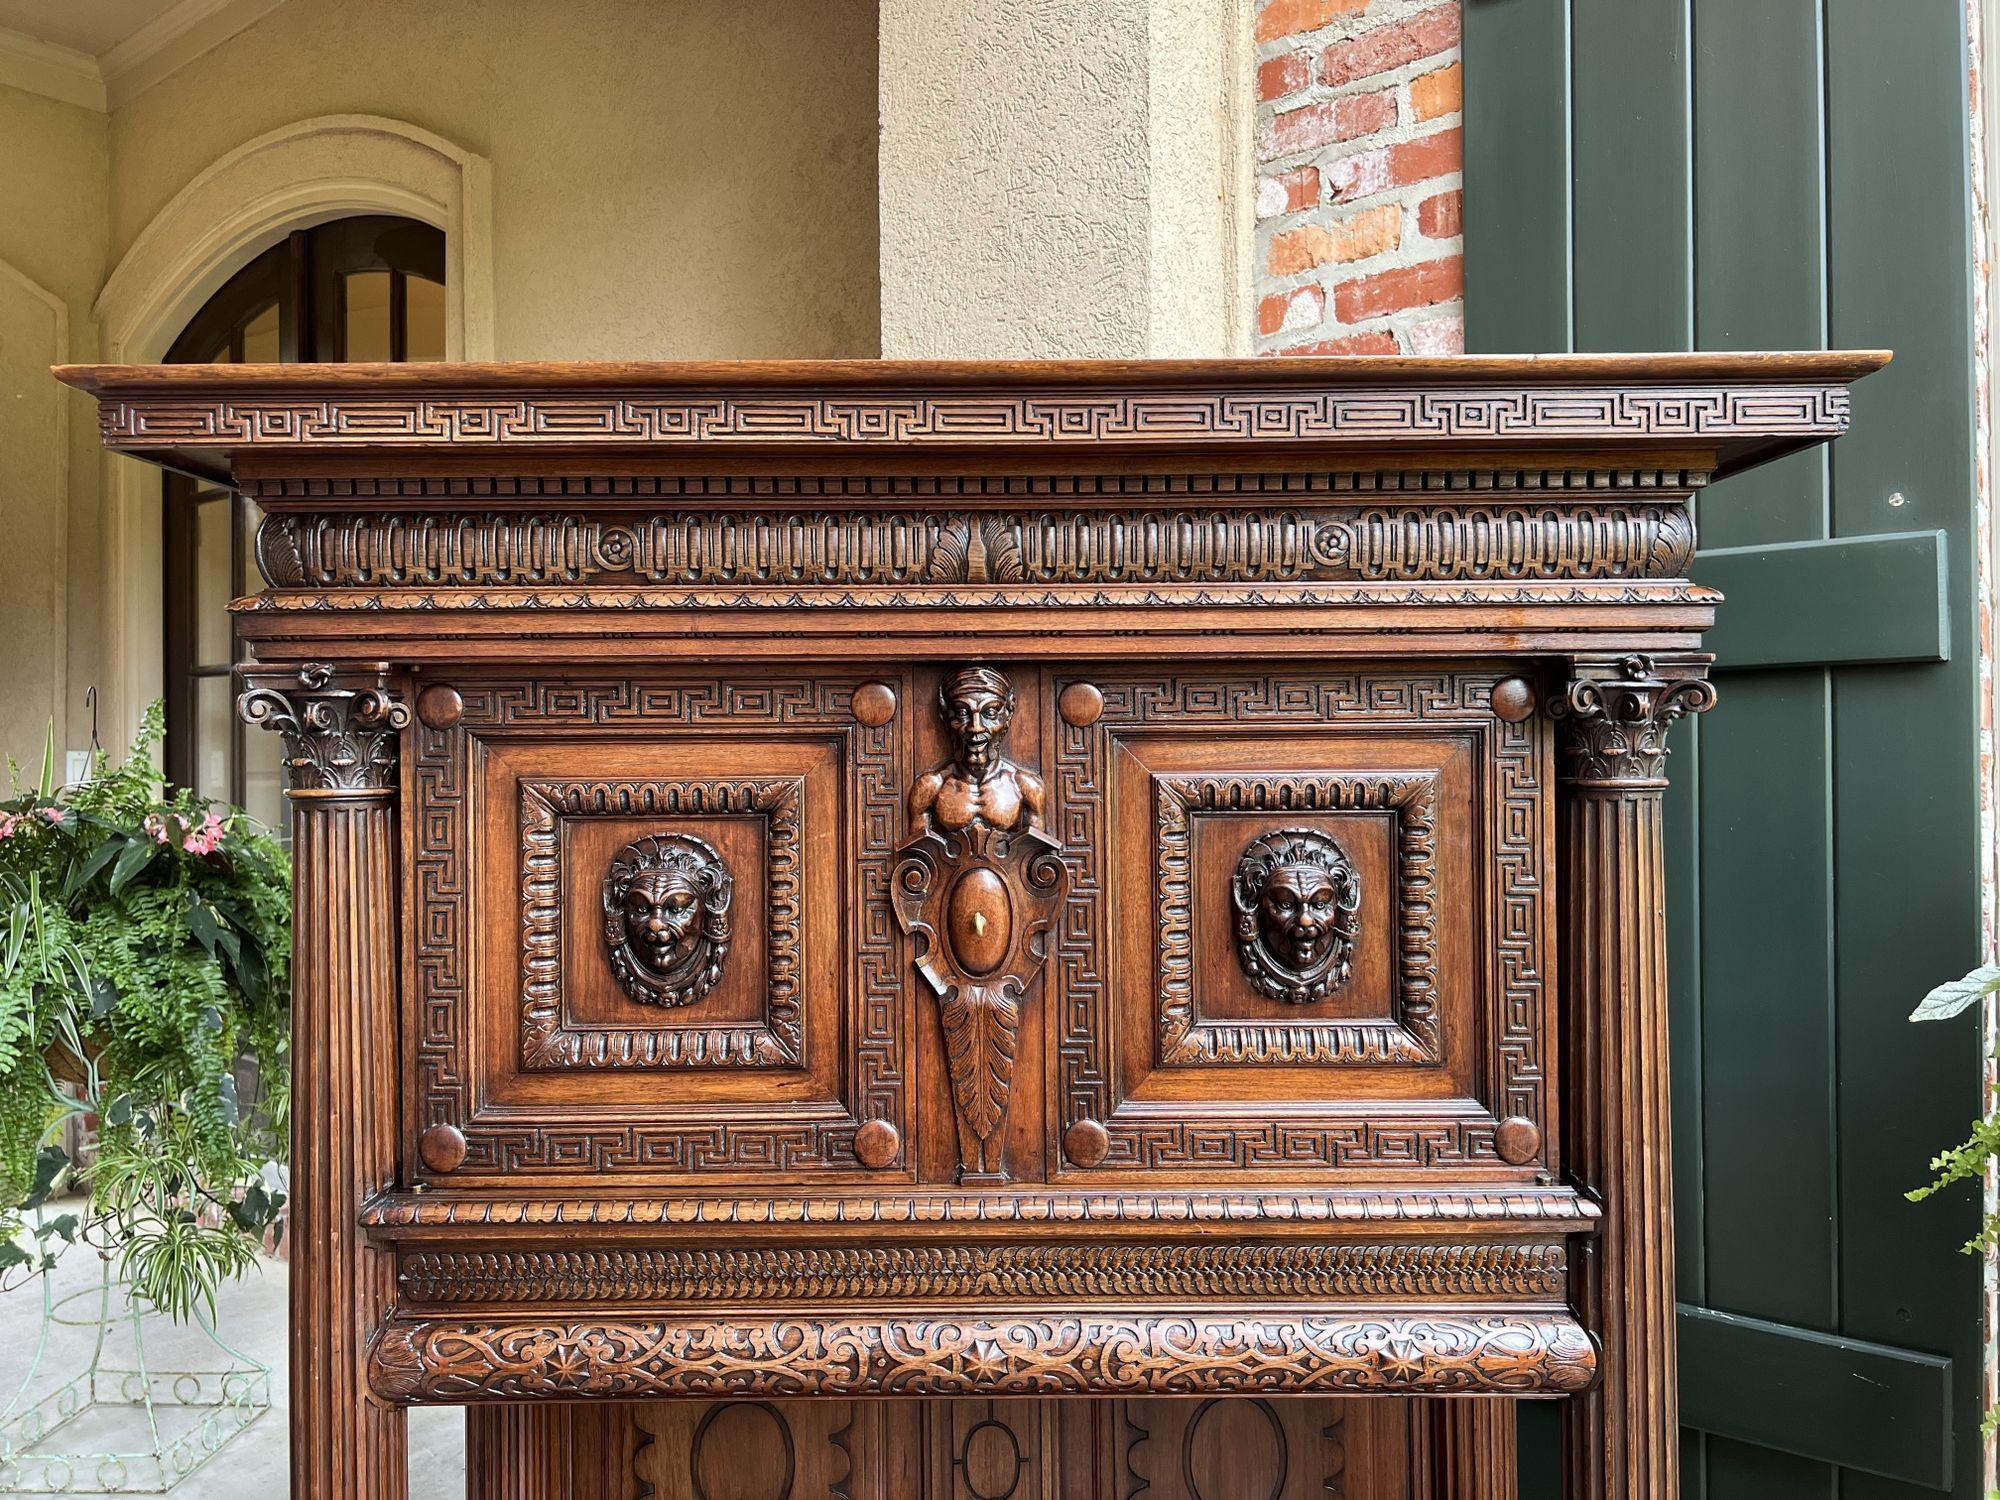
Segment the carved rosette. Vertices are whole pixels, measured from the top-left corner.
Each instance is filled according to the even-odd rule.
[[[1630,789],[1665,788],[1669,729],[1682,718],[1714,705],[1718,692],[1705,676],[1706,662],[1660,662],[1636,653],[1606,663],[1577,662],[1575,676],[1548,704],[1549,715],[1563,725],[1564,779],[1577,786]]]
[[[294,673],[253,676],[238,700],[238,712],[246,723],[276,730],[283,737],[288,788],[295,795],[387,795],[396,787],[400,734],[411,722],[410,706],[375,678],[351,677],[323,664],[307,664]]]
[[[940,691],[940,709],[956,745],[953,759],[920,778],[909,797],[913,837],[901,847],[891,881],[891,903],[900,926],[917,940],[917,969],[937,997],[959,1136],[961,1183],[1006,1182],[1003,1135],[1027,990],[1046,962],[1046,936],[1068,883],[1059,845],[1042,831],[1045,792],[1038,778],[1000,753],[1014,709],[1013,691],[1003,676],[984,668],[969,668],[949,676]]]

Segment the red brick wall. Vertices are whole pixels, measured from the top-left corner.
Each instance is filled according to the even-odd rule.
[[[1463,350],[1462,155],[1460,0],[1263,0],[1254,23],[1258,63],[1257,348],[1264,353],[1459,353]]]

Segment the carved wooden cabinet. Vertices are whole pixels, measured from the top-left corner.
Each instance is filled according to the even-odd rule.
[[[1660,808],[1669,726],[1713,701],[1699,642],[1716,597],[1689,582],[1692,494],[1716,476],[1837,435],[1871,355],[1461,361],[92,368],[61,373],[98,396],[109,447],[235,484],[264,509],[242,712],[283,734],[298,851],[293,1422],[297,1495],[401,1496],[404,1405],[471,1404],[474,1492],[489,1495],[1274,1497],[1509,1494],[1512,1407],[1489,1396],[1563,1399],[1570,1494],[1651,1499],[1676,1491]]]

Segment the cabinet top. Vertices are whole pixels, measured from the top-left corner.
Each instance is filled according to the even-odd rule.
[[[1728,472],[1838,435],[1847,425],[1846,385],[1888,363],[1884,351],[1806,353],[1237,359],[1219,360],[566,362],[277,365],[57,366],[55,378],[98,397],[102,437],[108,448],[218,478],[252,467],[308,473],[325,457],[347,462],[441,450],[509,455],[489,468],[545,467],[567,455],[639,459],[700,450],[784,457],[969,453],[1000,469],[1012,453],[1025,458],[1142,452],[1200,470],[1212,463],[1408,462],[1415,450],[1502,455],[1510,462],[1582,452],[1642,460],[1671,452],[1713,472]]]

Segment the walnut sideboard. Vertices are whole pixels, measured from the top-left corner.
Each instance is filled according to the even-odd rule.
[[[96,395],[109,448],[232,484],[261,505],[262,592],[236,605],[249,650],[241,712],[284,736],[297,852],[292,1412],[295,1496],[403,1497],[407,1405],[469,1405],[474,1494],[524,1500],[566,1495],[1224,1499],[1511,1495],[1512,1409],[1508,1396],[1561,1399],[1568,1495],[1653,1500],[1677,1493],[1661,815],[1669,727],[1714,702],[1700,641],[1717,596],[1690,582],[1693,493],[1718,476],[1838,435],[1874,354],[1460,360],[77,367],[59,376]]]

